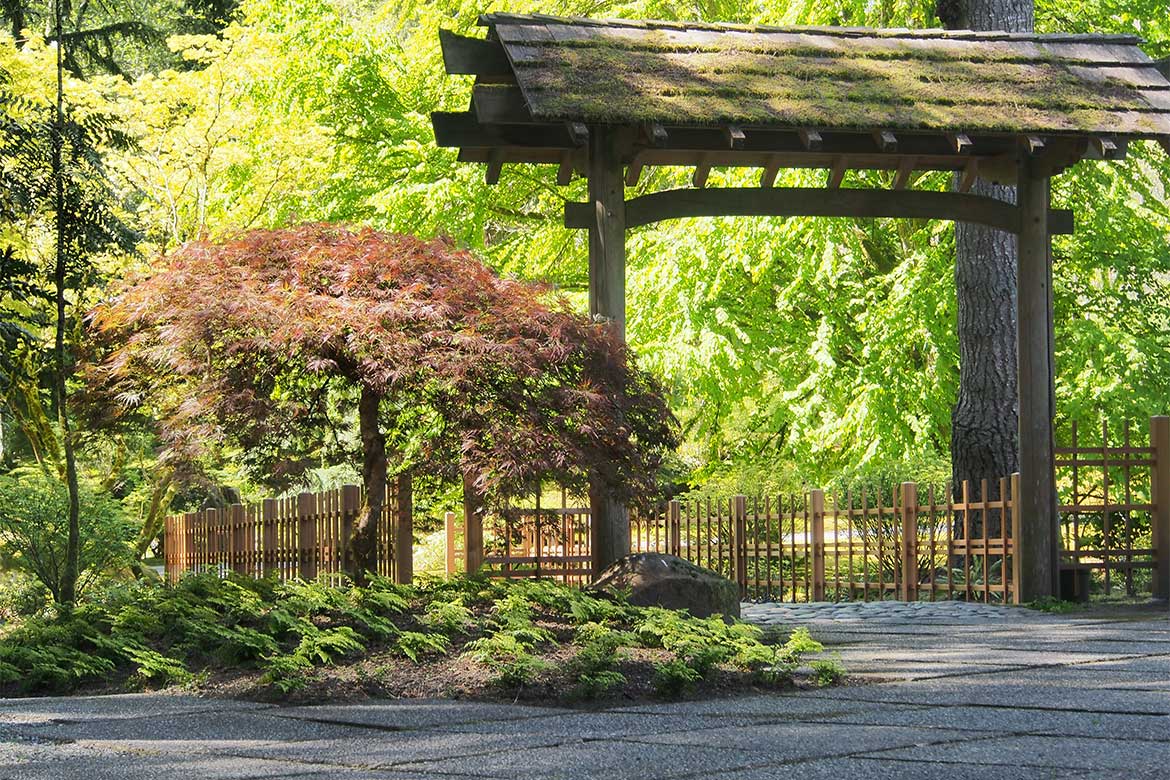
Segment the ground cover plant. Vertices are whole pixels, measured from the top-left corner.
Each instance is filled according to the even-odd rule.
[[[366,696],[463,696],[588,701],[609,697],[644,698],[832,683],[842,675],[833,659],[807,659],[824,649],[802,628],[781,639],[744,622],[694,618],[683,612],[630,606],[619,597],[588,593],[546,581],[495,582],[476,578],[433,579],[408,587],[375,577],[364,588],[347,583],[260,580],[204,574],[185,577],[176,585],[136,583],[106,588],[71,612],[30,617],[5,629],[0,637],[0,696],[185,687],[207,693],[273,699],[319,700]]]

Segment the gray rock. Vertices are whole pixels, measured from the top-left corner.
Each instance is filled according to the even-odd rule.
[[[685,609],[694,617],[707,617],[716,614],[738,618],[740,614],[739,589],[734,583],[714,572],[699,567],[676,556],[653,553],[641,553],[626,556],[603,571],[593,588],[613,592],[628,591],[630,603],[639,606],[659,606],[670,609]]]

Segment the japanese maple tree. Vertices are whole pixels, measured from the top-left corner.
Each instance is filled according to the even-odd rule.
[[[546,478],[574,487],[600,483],[624,500],[650,495],[663,455],[677,444],[677,425],[656,379],[636,366],[630,352],[605,326],[591,322],[542,285],[501,278],[470,254],[446,242],[319,224],[248,232],[221,243],[193,242],[166,258],[155,273],[132,281],[93,315],[99,337],[115,347],[99,370],[102,385],[128,408],[150,402],[157,408],[165,441],[174,452],[192,454],[214,441],[235,442],[247,453],[247,464],[263,478],[294,478],[329,448],[344,458],[348,439],[361,454],[366,501],[353,535],[357,574],[374,567],[376,529],[389,473],[408,449],[425,471],[453,481],[471,474],[479,491],[496,499],[520,494]]]

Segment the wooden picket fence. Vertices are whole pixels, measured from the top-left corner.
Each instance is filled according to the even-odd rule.
[[[814,490],[791,496],[736,496],[669,502],[648,513],[630,513],[630,552],[662,552],[676,555],[735,580],[746,599],[773,601],[867,600],[963,600],[1005,604],[1017,602],[1019,577],[1012,549],[1021,522],[1014,499],[1018,475],[992,482],[939,487],[905,483],[892,489]],[[1070,446],[1055,448],[1061,526],[1062,590],[1066,596],[1151,594],[1165,598],[1170,591],[1170,417],[1151,417],[1148,441],[1136,444],[1130,426],[1124,426],[1118,443],[1112,443],[1108,427],[1103,425],[1100,441],[1089,441],[1073,427]],[[481,570],[491,577],[551,577],[579,586],[590,582],[590,509],[567,506],[562,498],[562,507],[510,509],[488,524]],[[458,571],[467,554],[448,549],[448,572]],[[449,539],[459,525],[451,514]]]
[[[1012,541],[1016,525],[1013,482],[1001,480],[996,499],[984,484],[978,500],[973,500],[970,485],[964,485],[960,500],[928,488],[919,496],[918,486],[908,482],[891,494],[863,491],[828,496],[820,489],[797,496],[733,496],[723,500],[669,501],[653,513],[630,513],[630,552],[660,552],[676,555],[737,582],[745,599],[774,601],[962,599],[1004,604],[1016,601],[1016,578],[1012,572]],[[490,525],[481,571],[494,578],[548,577],[579,586],[590,582],[590,512],[584,507],[508,509]],[[459,556],[449,550],[448,571],[457,571]],[[447,527],[455,528],[452,514]]]
[[[361,487],[349,485],[333,490],[265,500],[250,506],[238,504],[222,509],[213,508],[169,517],[165,520],[164,550],[165,576],[173,583],[185,572],[231,572],[254,577],[275,576],[282,580],[298,578],[311,579],[322,576],[339,578],[351,568],[352,552],[350,548],[353,526],[365,499]],[[410,545],[395,554],[400,533],[410,540],[411,516],[411,483],[408,475],[389,482],[377,535],[377,574],[401,581],[410,581]]]

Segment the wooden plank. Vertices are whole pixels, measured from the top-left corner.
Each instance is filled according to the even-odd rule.
[[[446,73],[452,75],[473,75],[483,77],[511,77],[512,69],[502,45],[497,41],[462,36],[450,30],[439,29],[439,39]]]
[[[411,585],[413,579],[413,502],[412,479],[409,472],[403,472],[396,477],[396,482],[394,514],[395,519],[394,530],[394,557],[395,583]]]
[[[695,168],[692,179],[692,183],[693,187],[700,189],[705,187],[711,170],[711,166],[704,155],[699,161]]]
[[[485,183],[490,186],[497,184],[499,180],[504,162],[504,155],[502,151],[498,149],[494,149],[489,152],[489,157],[485,171]]]
[[[765,164],[761,173],[760,186],[763,188],[772,187],[778,174],[781,164],[780,160],[774,156],[769,158]]]
[[[575,171],[573,162],[572,153],[565,149],[561,156],[557,176],[557,184],[560,186],[566,186],[571,183]]]
[[[1165,111],[1170,111],[1170,90],[1162,89],[1164,90],[1139,90],[1138,93],[1151,107]]]

